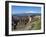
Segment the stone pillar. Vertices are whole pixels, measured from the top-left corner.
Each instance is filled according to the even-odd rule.
[[[29,16],[28,15],[29,21],[30,23],[32,18]]]

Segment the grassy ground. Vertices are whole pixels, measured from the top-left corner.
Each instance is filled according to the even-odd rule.
[[[41,17],[36,17],[32,23],[32,30],[37,30],[41,29],[41,19],[38,19]]]

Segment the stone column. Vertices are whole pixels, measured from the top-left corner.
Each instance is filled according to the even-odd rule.
[[[29,16],[28,15],[29,21],[30,23],[32,18]]]

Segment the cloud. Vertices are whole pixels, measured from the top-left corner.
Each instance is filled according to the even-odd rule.
[[[24,13],[39,13],[41,12],[31,11],[27,11],[27,12]]]

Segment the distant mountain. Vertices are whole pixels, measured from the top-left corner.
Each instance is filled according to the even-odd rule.
[[[19,14],[13,14],[13,16],[40,16],[42,14],[40,13],[23,13]]]

